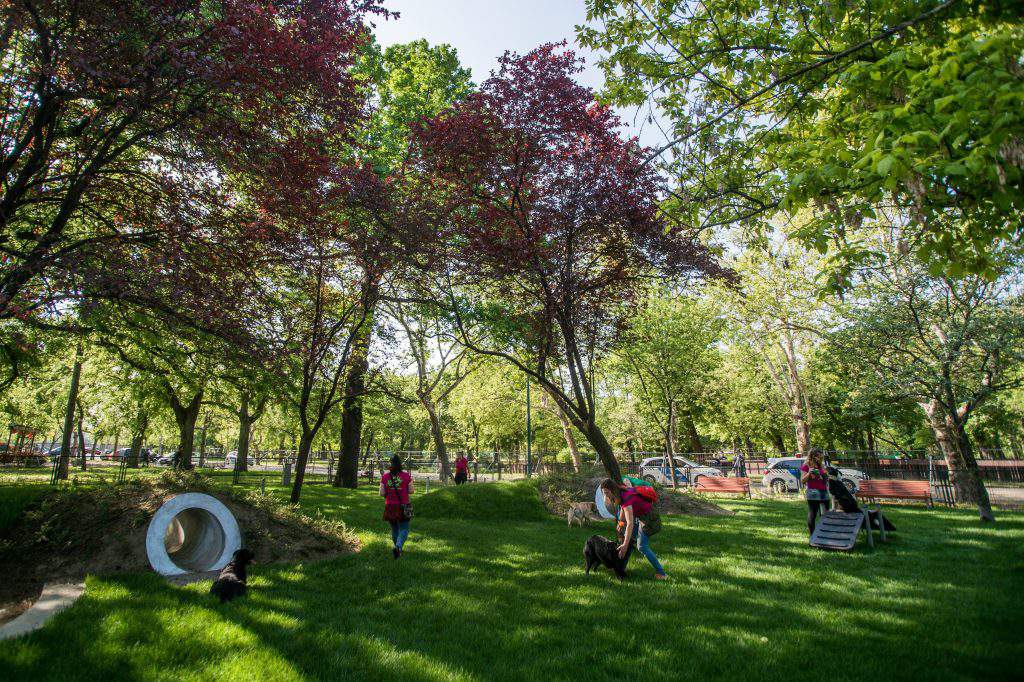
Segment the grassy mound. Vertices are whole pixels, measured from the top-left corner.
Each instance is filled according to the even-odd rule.
[[[564,518],[572,505],[582,502],[593,502],[595,490],[604,476],[595,477],[593,474],[560,472],[541,476],[537,482],[540,497],[544,507],[549,513]],[[734,513],[702,497],[672,490],[655,484],[659,497],[658,508],[662,514],[681,514],[697,516],[726,516]]]
[[[19,520],[26,508],[41,498],[47,492],[42,486],[34,487],[11,485],[0,485],[0,533],[15,524]],[[0,483],[9,484],[7,480],[0,480]]]
[[[341,521],[306,515],[273,497],[253,491],[225,494],[210,489],[210,480],[200,475],[167,471],[157,479],[132,479],[122,484],[85,487],[72,485],[51,490],[29,499],[19,519],[0,529],[0,576],[0,620],[12,618],[38,594],[46,582],[81,579],[88,575],[150,570],[144,539],[152,516],[167,499],[180,492],[204,492],[220,499],[234,514],[243,533],[243,543],[254,551],[260,562],[271,563],[300,559],[322,559],[356,550],[357,542]]]
[[[428,494],[417,496],[414,501],[415,515],[420,518],[441,518],[461,520],[484,520],[505,521],[509,520],[530,521],[545,520],[549,518],[541,502],[535,482],[521,481],[512,483],[479,483],[440,488]]]

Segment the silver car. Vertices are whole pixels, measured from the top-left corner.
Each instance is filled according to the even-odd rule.
[[[700,477],[704,476],[711,477],[722,477],[721,471],[713,467],[704,466],[687,459],[676,456],[674,458],[677,482],[684,483],[696,484]],[[667,466],[665,456],[644,459],[639,466],[640,477],[652,483],[659,483],[663,485],[671,485],[670,471]]]
[[[805,459],[798,457],[787,457],[785,458],[769,458],[767,467],[763,475],[762,486],[778,494],[790,492],[799,492],[800,468],[804,463]],[[838,478],[854,495],[859,488],[861,481],[869,478],[865,472],[855,469],[843,467],[834,467],[838,472]]]

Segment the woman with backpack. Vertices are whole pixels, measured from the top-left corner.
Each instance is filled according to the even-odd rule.
[[[650,547],[649,539],[660,527],[660,518],[652,509],[653,501],[640,493],[636,487],[631,487],[620,484],[609,478],[604,480],[600,486],[604,494],[606,505],[617,505],[619,509],[620,526],[624,526],[618,549],[619,556],[627,561],[632,549],[633,539],[636,538],[636,547],[647,559],[654,569],[656,579],[665,580],[667,576],[656,555]]]
[[[397,560],[402,554],[404,544],[409,534],[409,524],[412,514],[412,506],[410,500],[410,496],[413,490],[412,476],[403,469],[401,458],[396,454],[391,460],[389,471],[381,477],[380,495],[385,498],[385,506],[383,520],[388,521],[391,527],[393,544],[393,556]]]

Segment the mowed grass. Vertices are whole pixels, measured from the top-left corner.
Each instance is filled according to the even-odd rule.
[[[1024,515],[1003,513],[995,526],[983,526],[968,512],[905,507],[890,510],[899,532],[887,546],[844,554],[818,551],[807,547],[802,503],[736,500],[722,502],[738,512],[734,517],[670,517],[652,543],[674,580],[658,583],[641,555],[634,553],[630,580],[620,584],[607,573],[583,575],[581,547],[592,532],[613,535],[610,523],[581,529],[543,516],[533,484],[472,484],[416,496],[411,538],[404,558],[394,561],[376,489],[348,491],[313,485],[304,490],[303,507],[344,519],[364,543],[361,553],[318,564],[253,567],[249,597],[221,607],[207,593],[209,581],[178,589],[151,574],[90,578],[85,596],[41,631],[18,641],[0,642],[0,678],[15,680],[247,680],[354,679],[461,680],[516,679],[653,680],[688,679],[884,680],[1014,679],[1024,674],[1024,595]]]

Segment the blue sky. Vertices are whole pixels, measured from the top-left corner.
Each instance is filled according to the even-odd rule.
[[[456,48],[463,64],[472,70],[474,82],[484,81],[491,70],[496,68],[498,58],[507,50],[524,53],[543,43],[566,39],[578,54],[587,60],[587,70],[578,77],[579,82],[599,90],[604,81],[596,65],[596,56],[575,43],[575,26],[586,21],[584,0],[384,0],[385,7],[402,15],[397,20],[379,21],[376,31],[378,40],[383,46],[423,38],[432,44],[447,43]],[[662,138],[660,132],[655,129],[641,133],[641,142],[656,146]],[[620,110],[620,115],[628,126],[635,112]]]

